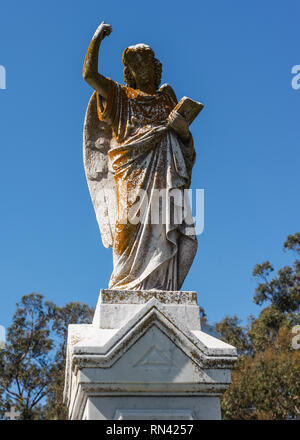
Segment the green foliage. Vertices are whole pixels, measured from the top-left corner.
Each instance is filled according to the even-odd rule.
[[[284,249],[288,250],[292,250],[300,254],[300,233],[298,232],[293,235],[289,235],[286,240],[284,244]]]
[[[230,317],[226,315],[220,322],[216,324],[216,329],[222,340],[223,340],[237,348],[239,354],[247,353],[250,349],[250,347],[246,329],[240,326],[240,321],[237,316]]]
[[[13,321],[7,332],[7,342],[5,348],[0,351],[0,416],[10,405],[15,405],[21,413],[21,419],[62,418],[66,418],[66,410],[62,402],[63,376],[64,369],[67,328],[69,323],[91,322],[92,311],[86,304],[72,303],[68,304],[64,307],[58,307],[49,302],[45,302],[41,294],[32,294],[23,296],[13,317]]]
[[[258,318],[250,317],[250,322],[246,330],[240,327],[237,317],[231,318],[227,317],[216,326],[225,341],[237,347],[242,355],[236,364],[232,374],[232,383],[223,396],[222,401],[223,417],[227,419],[282,419],[295,418],[300,412],[300,350],[293,349],[291,344],[293,336],[292,327],[300,323],[300,315],[299,311],[300,301],[300,261],[296,259],[292,267],[286,266],[278,271],[276,275],[270,278],[274,270],[269,261],[255,266],[253,273],[254,277],[260,281],[256,289],[254,297],[255,303],[261,305],[268,301],[267,306],[262,310]],[[300,233],[288,236],[283,249],[294,251],[297,255],[300,251]]]
[[[49,313],[52,323],[51,329],[58,337],[58,342],[56,348],[55,358],[50,371],[52,379],[51,383],[48,388],[47,398],[45,406],[46,410],[43,415],[44,419],[67,419],[67,414],[66,407],[63,402],[63,393],[65,374],[65,362],[67,343],[67,335],[68,325],[73,324],[90,324],[92,320],[94,312],[88,305],[80,303],[69,303],[62,307],[58,307],[52,303],[48,303]]]
[[[286,266],[278,270],[277,275],[270,279],[270,275],[274,270],[269,261],[256,265],[253,271],[254,277],[261,280],[256,289],[254,299],[257,305],[261,305],[266,301],[270,301],[277,309],[284,313],[287,312],[294,312],[299,311],[300,303],[300,260],[296,259],[294,262],[292,267]],[[292,250],[296,253],[300,253],[300,233],[296,233],[296,234],[288,236],[284,244],[284,250]]]
[[[226,419],[287,419],[294,418],[300,411],[300,377],[299,373],[300,357],[300,350],[291,350],[291,343],[292,335],[290,329],[286,327],[281,327],[276,339],[271,346],[253,356],[247,355],[241,358],[232,374],[232,382],[229,388],[225,393],[222,400],[223,417]]]

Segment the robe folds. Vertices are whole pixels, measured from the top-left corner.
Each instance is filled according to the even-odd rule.
[[[197,251],[197,241],[192,222],[187,223],[186,212],[191,220],[191,209],[184,190],[189,189],[192,169],[195,159],[192,135],[186,143],[171,129],[166,125],[168,116],[176,104],[171,95],[162,90],[151,96],[138,90],[121,85],[111,80],[106,101],[97,94],[97,110],[99,119],[112,129],[113,141],[107,155],[114,174],[116,189],[117,211],[113,240],[113,259],[114,267],[109,284],[110,289],[145,290],[180,290]]]

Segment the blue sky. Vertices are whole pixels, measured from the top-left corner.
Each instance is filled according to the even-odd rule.
[[[260,309],[252,301],[255,285],[251,275],[254,264],[270,259],[277,268],[292,261],[281,249],[286,236],[299,230],[300,207],[299,202],[299,140],[300,90],[291,88],[292,66],[300,64],[299,35],[300,6],[298,1],[255,0],[248,2],[233,0],[141,2],[137,1],[73,1],[65,0],[46,2],[28,0],[2,3],[0,18],[0,64],[6,68],[7,90],[0,90],[1,142],[0,293],[0,325],[8,326],[20,296],[34,291],[61,305],[71,301],[83,301],[95,306],[99,290],[106,287],[112,270],[111,251],[103,248],[86,183],[82,161],[82,131],[85,109],[92,91],[82,78],[82,65],[89,42],[99,23],[104,20],[113,26],[113,34],[103,43],[100,59],[101,73],[123,83],[121,56],[125,47],[142,42],[152,46],[163,65],[163,82],[171,83],[179,98],[185,95],[204,103],[206,107],[192,126],[198,160],[193,170],[192,188],[205,188],[205,229],[199,240],[198,253],[183,289],[197,291],[200,305],[204,307],[212,323],[227,315],[238,314],[244,321],[250,313],[257,314]]]

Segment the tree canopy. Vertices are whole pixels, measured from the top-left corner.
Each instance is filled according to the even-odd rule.
[[[62,401],[62,394],[64,378],[65,355],[68,324],[73,323],[91,323],[93,311],[88,305],[79,303],[69,303],[63,307],[59,307],[51,302],[45,301],[43,296],[37,293],[23,296],[13,317],[12,323],[7,332],[7,341],[4,349],[0,350],[0,416],[4,414],[5,410],[14,404],[21,413],[21,419],[66,419],[66,409]]]

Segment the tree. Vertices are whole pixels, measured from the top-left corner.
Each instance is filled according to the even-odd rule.
[[[218,333],[222,338],[223,340],[237,348],[238,353],[241,354],[247,353],[250,349],[249,339],[247,334],[246,329],[240,326],[240,321],[236,315],[232,317],[228,316],[223,318],[220,322],[216,324],[216,329]]]
[[[282,327],[279,331],[277,337],[272,346],[270,346],[263,351],[258,351],[252,356],[246,355],[241,358],[232,374],[232,382],[229,388],[222,397],[222,407],[224,418],[231,419],[283,419],[294,418],[300,411],[300,377],[299,373],[300,357],[300,350],[291,350],[291,333],[290,329],[286,327]]]
[[[286,266],[280,269],[275,277],[270,280],[270,276],[274,269],[269,261],[256,265],[253,271],[254,278],[255,277],[262,280],[257,287],[255,293],[254,300],[256,304],[260,305],[267,301],[268,301],[280,311],[284,313],[299,311],[300,301],[300,260],[296,259],[293,264],[293,266]],[[288,236],[284,244],[284,250],[291,250],[300,255],[300,233],[296,233],[296,234]]]
[[[65,418],[66,412],[62,400],[63,377],[67,328],[69,323],[91,322],[92,311],[87,304],[71,303],[61,308],[45,300],[41,294],[34,293],[23,296],[13,317],[13,321],[7,332],[7,342],[5,348],[0,351],[0,410],[2,417],[5,409],[14,404],[21,413],[21,419],[60,418]]]
[[[90,324],[93,318],[94,310],[85,304],[80,303],[76,303],[68,303],[63,307],[59,307],[52,303],[48,303],[49,312],[52,322],[52,330],[57,336],[55,357],[50,372],[52,380],[48,387],[47,399],[45,406],[46,410],[43,416],[44,419],[67,419],[67,409],[63,401],[63,392],[65,376],[65,365],[67,344],[68,324]]]
[[[239,327],[237,317],[227,317],[217,325],[217,329],[226,342],[236,345],[242,355],[237,362],[232,374],[232,382],[229,388],[224,394],[222,400],[222,410],[225,419],[280,419],[295,418],[300,411],[300,377],[299,373],[300,357],[300,350],[294,350],[291,344],[293,326],[300,324],[300,262],[297,258],[291,266],[286,266],[278,270],[277,275],[271,277],[274,271],[273,267],[269,261],[256,265],[253,272],[254,277],[260,281],[255,291],[254,300],[256,304],[261,305],[267,302],[267,306],[262,310],[258,318],[250,317],[250,322],[246,329]],[[300,253],[300,233],[288,236],[284,244],[284,250],[292,250],[296,255]]]

